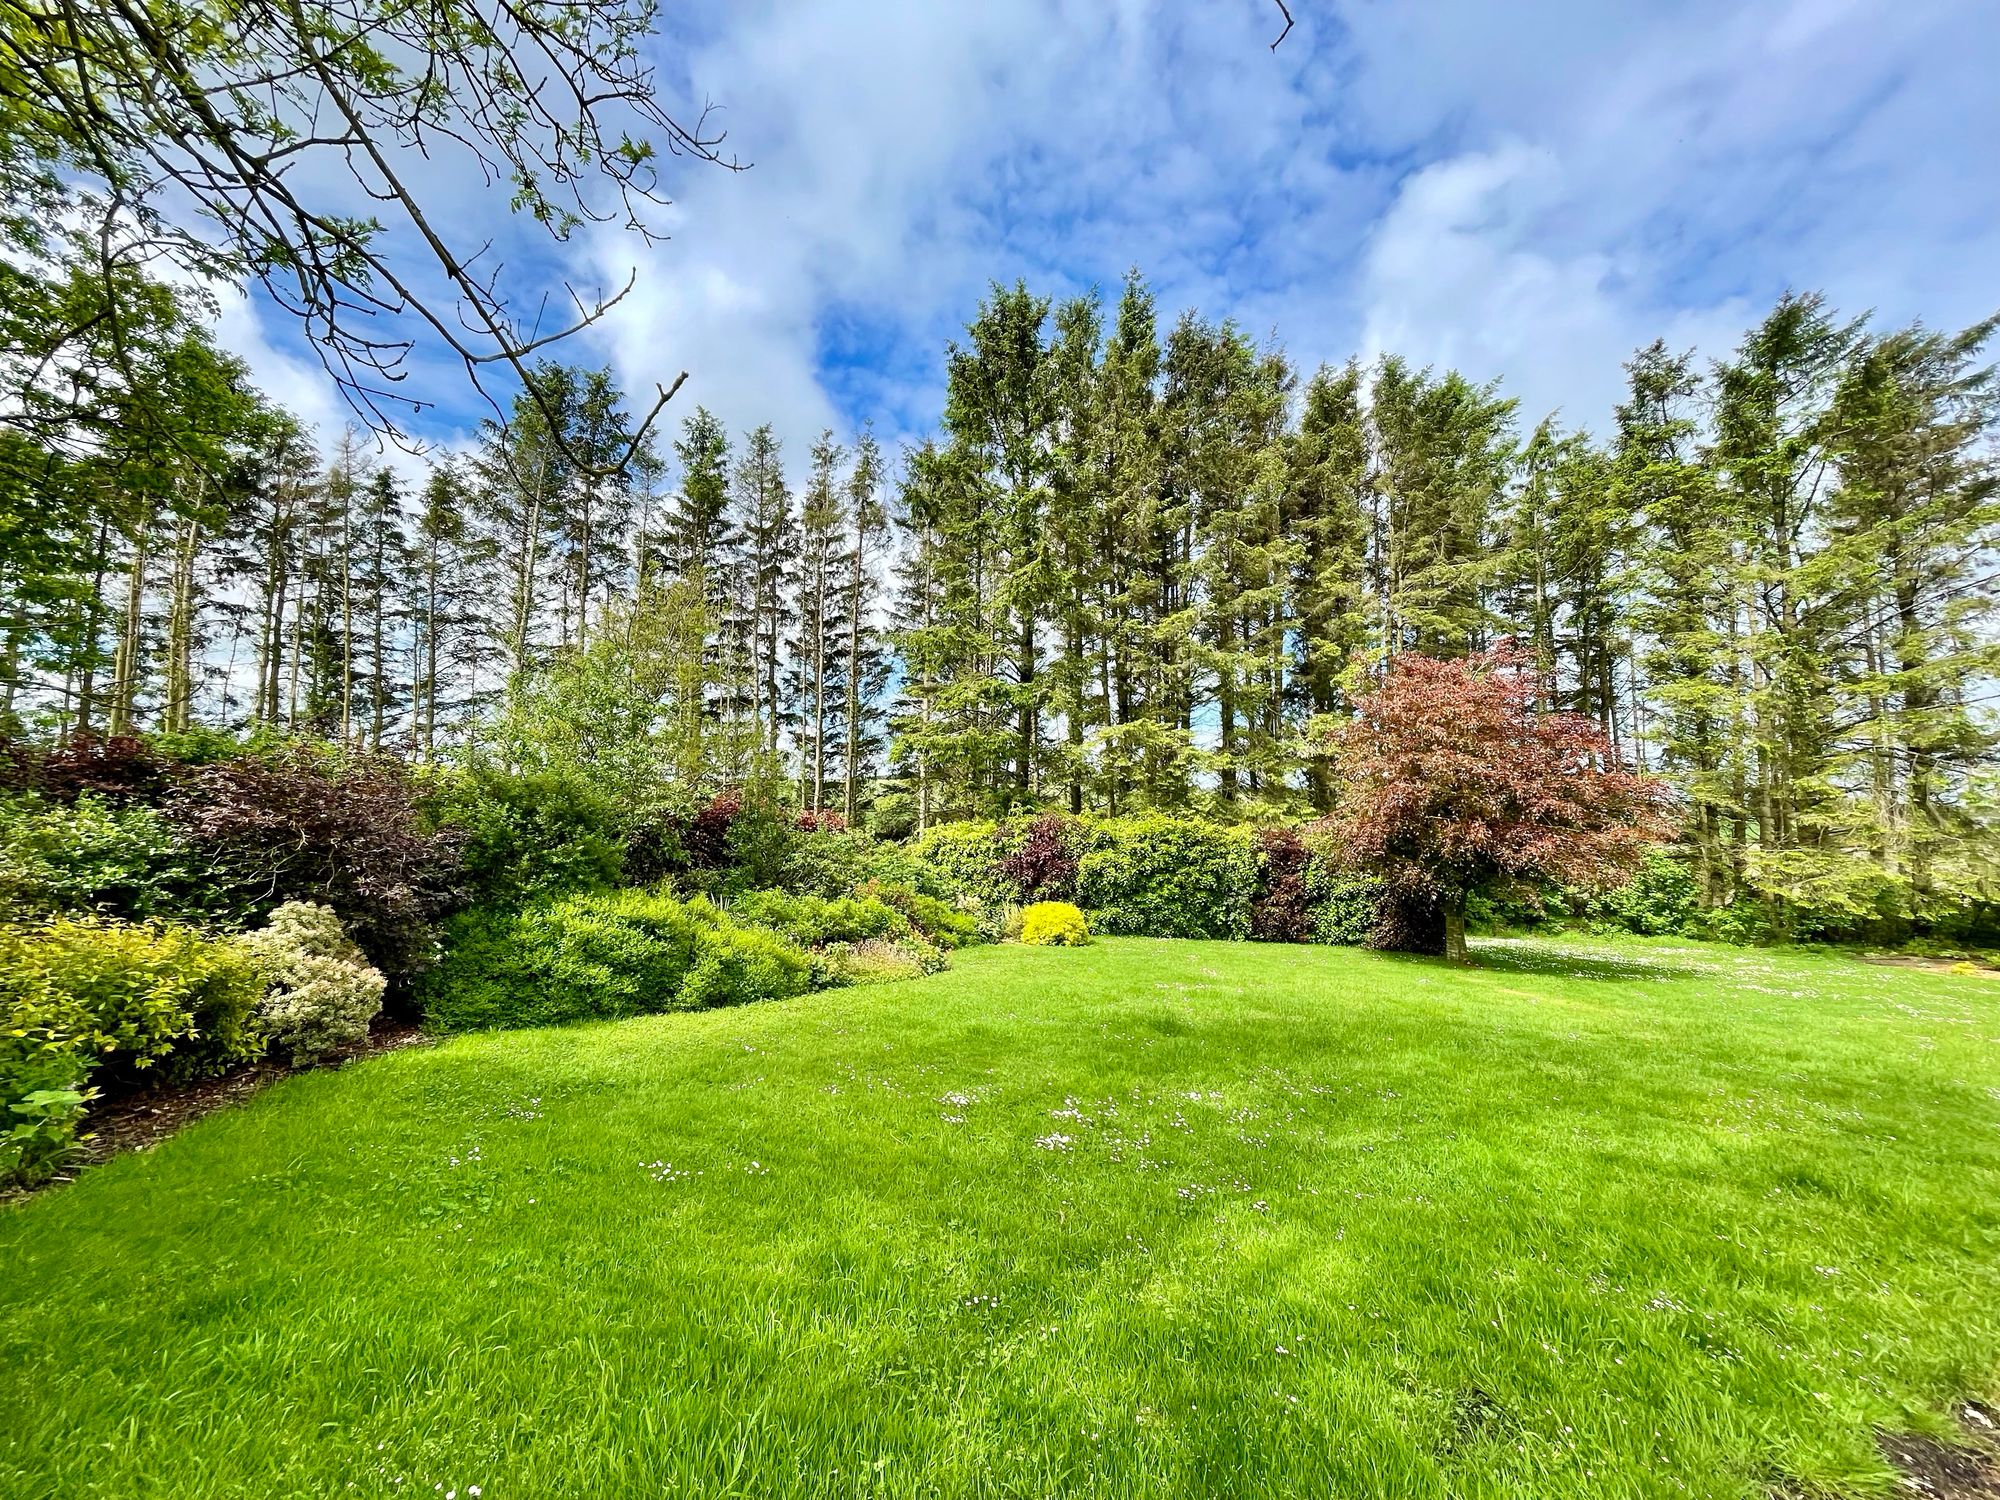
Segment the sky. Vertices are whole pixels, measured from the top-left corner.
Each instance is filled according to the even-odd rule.
[[[1187,307],[1283,346],[1301,368],[1389,352],[1503,384],[1528,426],[1548,414],[1602,433],[1621,391],[1623,360],[1655,338],[1717,358],[1787,289],[1823,291],[1839,311],[1956,328],[2000,309],[2000,6],[1986,0],[1288,0],[1298,24],[1274,51],[1283,21],[1273,0],[746,0],[726,5],[666,0],[653,54],[663,91],[688,113],[711,101],[747,171],[668,159],[662,242],[596,226],[557,246],[509,221],[506,192],[439,161],[418,179],[462,237],[493,240],[521,306],[562,288],[637,285],[611,315],[566,346],[564,359],[611,366],[631,392],[689,373],[669,418],[705,404],[735,431],[773,422],[795,467],[821,427],[848,436],[866,419],[892,446],[934,430],[942,411],[944,352],[994,281],[1059,297],[1098,288],[1112,302],[1129,267],[1149,278],[1165,321]],[[225,305],[220,331],[271,394],[330,431],[342,408],[298,333],[274,309],[246,299]],[[457,370],[419,351],[411,380],[437,403],[414,426],[426,438],[460,442],[485,410]]]

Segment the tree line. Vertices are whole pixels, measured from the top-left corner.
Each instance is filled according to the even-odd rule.
[[[1526,423],[1500,387],[1389,357],[1308,371],[1226,320],[1162,315],[1136,273],[1112,304],[995,286],[947,354],[945,415],[933,438],[888,456],[869,432],[820,434],[801,454],[768,425],[738,434],[698,409],[667,440],[639,431],[609,373],[550,363],[467,451],[398,468],[356,432],[316,437],[257,395],[191,316],[163,301],[149,380],[118,395],[149,405],[149,421],[58,432],[8,423],[0,708],[12,728],[56,733],[268,727],[430,757],[484,753],[601,765],[637,792],[662,775],[704,784],[783,775],[803,806],[900,830],[1031,809],[1194,809],[1233,819],[1326,812],[1340,783],[1331,730],[1395,653],[1457,658],[1512,639],[1532,660],[1541,704],[1589,716],[1623,759],[1672,782],[1703,900],[1723,906],[1746,895],[1812,910],[1945,909],[1989,890],[1994,761],[1996,416],[1990,321],[1953,333],[1841,318],[1816,295],[1787,295],[1725,358],[1707,363],[1656,342],[1628,362],[1625,396],[1602,434]]]

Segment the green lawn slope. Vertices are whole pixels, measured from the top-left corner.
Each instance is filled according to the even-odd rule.
[[[946,975],[722,1012],[461,1038],[287,1081],[165,1143],[0,1211],[0,1495],[37,1496],[862,1496],[1744,1496],[1892,1492],[1872,1431],[1936,1425],[1954,1398],[1992,1394],[2000,1371],[2000,985],[1988,979],[1701,946],[1485,943],[1475,970],[1345,950],[1109,939],[1083,950],[977,948]]]

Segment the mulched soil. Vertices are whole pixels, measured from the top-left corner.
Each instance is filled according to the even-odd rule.
[[[1905,1493],[1941,1500],[2000,1500],[2000,1415],[1980,1403],[1967,1402],[1958,1415],[1964,1443],[1949,1444],[1930,1437],[1907,1434],[1878,1434],[1877,1444],[1884,1457],[1901,1472],[1900,1487]]]

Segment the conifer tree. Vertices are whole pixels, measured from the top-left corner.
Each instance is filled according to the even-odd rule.
[[[840,581],[844,570],[844,498],[838,472],[846,454],[827,429],[811,449],[811,475],[800,508],[798,539],[799,578],[787,689],[799,760],[800,805],[816,814],[825,808],[829,747],[838,747],[841,709],[845,697],[842,670],[846,644],[842,629]]]
[[[840,561],[845,571],[839,629],[845,640],[842,771],[844,817],[851,826],[857,817],[859,789],[870,761],[882,745],[876,726],[880,718],[879,698],[889,674],[876,617],[878,603],[879,553],[889,521],[878,492],[885,477],[879,445],[866,427],[857,442],[854,464],[846,486],[845,549]]]
[[[737,555],[736,611],[743,616],[751,715],[763,752],[774,757],[779,749],[783,716],[780,709],[781,667],[790,619],[790,593],[796,569],[793,532],[795,517],[793,501],[783,469],[781,444],[768,423],[749,432],[732,474],[733,529],[740,540]]]

